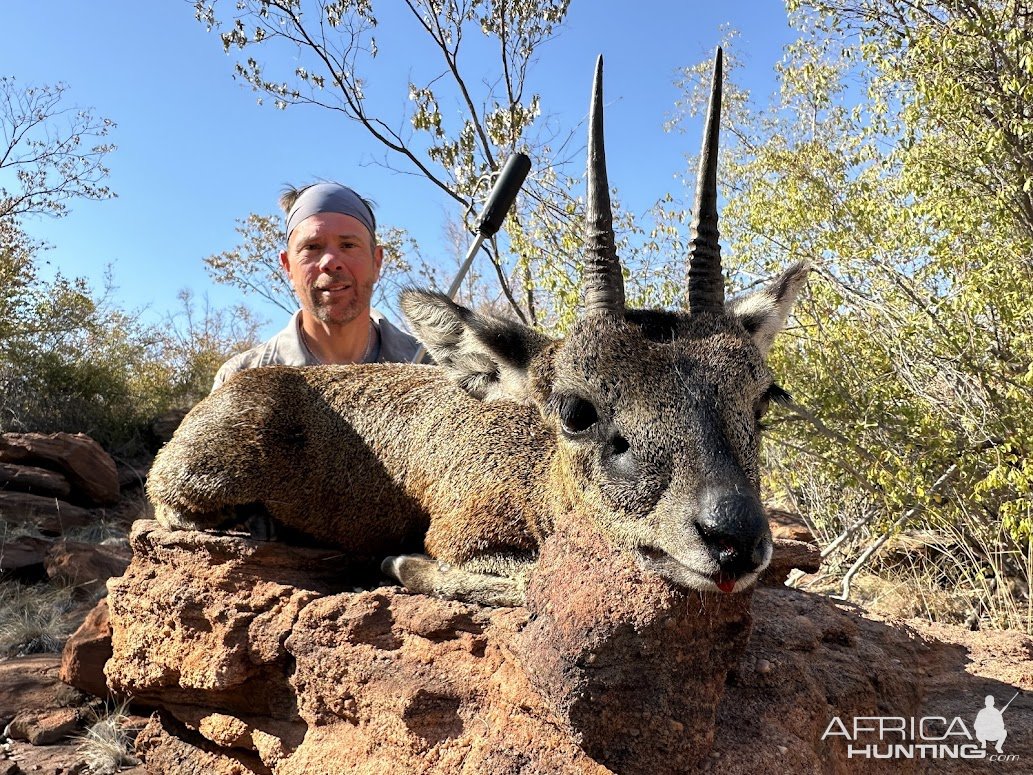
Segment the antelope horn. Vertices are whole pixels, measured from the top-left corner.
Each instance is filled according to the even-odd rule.
[[[692,233],[689,267],[689,309],[691,314],[706,312],[722,312],[724,299],[724,285],[720,256],[717,203],[717,165],[722,89],[722,50],[719,46],[715,57],[711,95],[706,118],[705,131],[698,172],[696,202],[693,221],[691,225]]]
[[[607,312],[623,316],[625,298],[623,280],[620,263],[616,253],[611,204],[608,190],[603,133],[602,82],[602,56],[598,57],[596,66],[590,112],[589,125],[585,234],[586,254],[584,274],[586,312]]]

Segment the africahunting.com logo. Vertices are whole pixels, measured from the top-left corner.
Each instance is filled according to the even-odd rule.
[[[996,708],[997,699],[992,695],[986,695],[983,708],[979,710],[971,724],[961,717],[924,716],[919,718],[884,716],[853,717],[850,724],[837,716],[831,720],[822,736],[823,741],[839,738],[847,743],[847,758],[888,759],[984,759],[988,761],[1016,761],[1019,755],[1009,755],[1003,750],[1008,734],[1003,715],[1020,692],[1016,693],[1001,709]]]

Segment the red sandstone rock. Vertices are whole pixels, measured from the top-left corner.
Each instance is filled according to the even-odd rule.
[[[141,489],[144,487],[150,464],[150,458],[135,462],[135,464],[124,464],[120,462],[117,466],[118,483],[121,491],[131,490],[137,488]]]
[[[81,692],[63,683],[59,678],[60,656],[55,654],[43,654],[23,657],[14,657],[0,661],[0,731],[20,712],[50,710],[62,708],[79,707],[85,699]]]
[[[42,572],[45,555],[52,542],[50,540],[26,535],[22,535],[12,538],[0,538],[0,579],[5,579],[11,573],[36,566]]]
[[[767,508],[769,524],[774,538],[810,543],[817,543],[809,527],[803,517],[798,514],[775,508]]]
[[[813,543],[775,537],[772,558],[769,565],[761,576],[760,583],[767,586],[783,586],[793,570],[798,569],[807,573],[815,573],[820,569],[821,563],[820,549]]]
[[[45,746],[37,747],[23,741],[10,741],[4,746],[11,765],[16,766],[15,770],[4,770],[4,761],[0,758],[0,775],[88,775],[90,771],[82,753],[79,752],[79,745],[74,736],[63,741]],[[119,775],[148,775],[142,766],[119,769]]]
[[[136,752],[146,760],[146,768],[149,773],[163,773],[181,775],[266,775],[269,771],[255,755],[236,751],[233,756],[217,752],[217,746],[200,741],[189,743],[181,738],[190,736],[190,732],[163,713],[155,715],[137,737]]]
[[[25,465],[17,465],[9,463],[0,463],[0,489],[19,491],[38,495],[55,497],[65,499],[71,494],[71,487],[68,481],[62,474],[42,468]]]
[[[596,530],[575,524],[563,526],[543,547],[538,569],[528,589],[527,608],[533,619],[515,641],[515,652],[532,684],[589,756],[619,773],[680,773],[693,770],[709,752],[713,739],[716,710],[727,674],[742,654],[750,632],[750,593],[730,595],[700,593],[677,589],[656,574],[642,570],[629,555],[616,552]]]
[[[54,498],[12,491],[0,491],[0,518],[9,523],[35,527],[40,533],[57,536],[62,534],[68,529],[85,525],[93,521],[93,516],[88,510]]]
[[[112,654],[110,625],[107,600],[103,598],[87,616],[83,623],[65,644],[61,660],[60,679],[66,683],[92,695],[106,699],[110,696],[103,670],[106,663]]]
[[[88,505],[108,505],[117,502],[119,492],[116,464],[98,443],[84,434],[69,434],[7,433],[0,436],[0,462],[36,465],[59,471],[65,475],[77,494],[81,496]]]
[[[137,521],[129,538],[135,557],[123,576],[108,583],[113,648],[118,657],[105,668],[113,691],[130,694],[143,703],[162,706],[170,701],[192,704],[197,690],[212,698],[210,709],[269,717],[291,716],[293,700],[283,672],[287,655],[283,645],[302,607],[334,588],[335,577],[340,575],[340,552],[299,549],[230,536],[213,536],[198,532],[164,531],[154,521]]]
[[[152,772],[305,773],[590,773],[656,771],[870,773],[886,771],[883,762],[847,759],[843,740],[820,739],[833,716],[965,715],[969,723],[988,692],[1006,701],[1018,688],[1033,689],[1033,642],[1018,634],[1002,648],[977,653],[985,665],[999,653],[1016,664],[1013,684],[967,674],[966,650],[870,618],[854,607],[789,588],[757,588],[752,601],[753,632],[743,652],[746,597],[718,597],[672,590],[576,528],[545,545],[538,577],[532,581],[527,608],[491,609],[407,594],[392,587],[349,593],[333,582],[332,555],[225,536],[170,532],[144,521],[133,532],[134,561],[123,577],[110,583],[114,656],[106,669],[113,686],[163,710],[137,742]],[[1009,750],[1033,761],[1033,703],[1021,694],[1009,709]],[[937,761],[934,770],[951,772],[959,764]],[[994,771],[1023,773],[1005,761]]]
[[[48,577],[58,584],[79,586],[92,592],[98,592],[103,590],[108,579],[115,576],[120,576],[128,565],[131,558],[130,549],[116,545],[112,546],[66,541],[60,541],[53,544],[47,551],[45,563]]]
[[[24,740],[33,745],[39,746],[54,743],[70,735],[79,726],[80,716],[79,711],[73,707],[49,710],[26,710],[17,714],[7,727],[7,733],[10,738],[17,740]]]

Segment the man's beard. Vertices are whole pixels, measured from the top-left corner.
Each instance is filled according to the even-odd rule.
[[[361,314],[366,313],[370,306],[372,295],[373,283],[370,281],[366,283],[352,286],[352,293],[347,303],[343,307],[332,299],[324,299],[320,287],[311,287],[307,290],[312,314],[315,318],[323,323],[340,325],[352,322]]]

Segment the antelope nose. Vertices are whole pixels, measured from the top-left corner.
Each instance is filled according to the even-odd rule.
[[[765,512],[758,499],[753,494],[723,491],[718,493],[709,493],[704,498],[704,507],[696,522],[696,528],[709,552],[717,562],[723,575],[738,577],[757,570],[769,560],[770,532]]]

